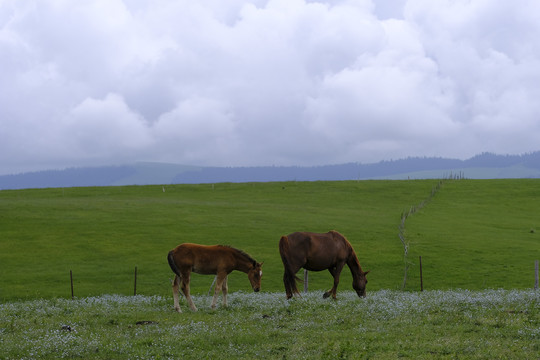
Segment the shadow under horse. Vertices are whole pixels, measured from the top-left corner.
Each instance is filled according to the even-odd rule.
[[[246,273],[253,289],[256,293],[260,290],[262,273],[262,263],[258,263],[249,255],[243,251],[228,246],[220,245],[201,245],[189,243],[184,243],[171,250],[168,254],[168,262],[175,275],[173,283],[173,288],[174,306],[177,312],[181,312],[179,304],[179,285],[192,311],[197,311],[190,294],[190,278],[191,272],[210,275],[216,275],[216,284],[211,307],[215,308],[219,292],[223,292],[223,305],[227,307],[227,296],[228,290],[227,281],[227,277],[232,271],[237,270]]]
[[[287,299],[289,299],[295,294],[299,294],[296,282],[301,281],[296,275],[300,268],[303,268],[310,271],[320,271],[328,269],[334,279],[333,287],[322,295],[325,298],[331,296],[336,300],[336,292],[341,272],[345,264],[347,264],[351,272],[353,279],[353,288],[359,297],[365,297],[367,280],[366,276],[370,271],[363,272],[355,252],[352,246],[344,236],[336,231],[331,231],[327,233],[295,232],[280,238],[279,245],[279,249],[284,268],[284,274],[283,279],[285,287]]]

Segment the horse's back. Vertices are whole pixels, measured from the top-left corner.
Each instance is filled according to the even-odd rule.
[[[227,247],[220,245],[205,245],[190,243],[182,243],[172,250],[176,254],[183,255],[188,256],[186,255],[190,255],[193,257],[203,254],[215,254],[221,252],[227,252]]]
[[[184,243],[179,245],[171,251],[176,264],[180,268],[188,268],[195,272],[203,274],[215,274],[217,270],[230,252],[227,247],[219,245],[203,245],[191,243]]]
[[[208,251],[208,246],[190,243],[183,243],[171,250],[175,259],[175,260],[183,262],[189,260],[195,259],[198,255],[207,251]]]
[[[309,270],[317,271],[324,270],[332,266],[339,261],[343,261],[348,255],[348,250],[344,241],[345,239],[342,235],[335,231],[331,231],[327,233],[297,232],[292,233],[287,236],[291,256],[302,262],[302,266]]]
[[[287,235],[290,245],[294,247],[311,248],[319,248],[328,246],[335,247],[337,243],[338,247],[344,238],[342,235],[335,231],[331,231],[326,233],[319,233],[309,232],[303,231],[305,232],[295,232]]]
[[[309,232],[295,232],[290,234],[285,237],[286,239],[288,248],[291,255],[296,255],[299,257],[306,257],[310,253],[311,249],[315,244],[316,247],[316,241],[317,237],[326,235]],[[283,242],[283,237],[279,242]]]

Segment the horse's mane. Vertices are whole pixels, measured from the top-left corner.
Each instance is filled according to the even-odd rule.
[[[352,245],[345,236],[338,232],[334,230],[331,230],[333,231],[329,231],[334,235],[332,236],[337,236],[343,239],[345,243],[349,250],[349,254],[348,263],[352,262],[356,265],[357,265],[361,272],[361,266],[359,262],[358,258]]]
[[[337,231],[336,230],[332,230],[328,232],[331,233],[334,237],[338,237],[344,240],[344,241],[347,246],[347,247],[352,249],[352,246],[346,237]]]
[[[244,251],[233,247],[228,245],[221,245],[219,246],[225,247],[231,249],[235,251],[242,256],[248,260],[252,263],[257,263],[255,259],[254,259],[248,254]]]

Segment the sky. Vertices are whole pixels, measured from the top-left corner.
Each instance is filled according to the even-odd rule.
[[[418,156],[431,156],[466,159],[480,153],[519,154],[540,150],[540,2],[536,0],[497,1],[489,0],[349,0],[321,1],[299,0],[0,0],[0,175],[70,167],[116,165],[147,161],[203,166],[311,166],[354,162],[367,163]]]

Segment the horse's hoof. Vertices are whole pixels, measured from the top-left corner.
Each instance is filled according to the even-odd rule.
[[[182,312],[180,308],[179,307],[175,307],[175,311],[179,313],[181,313]]]
[[[330,296],[330,292],[326,292],[323,294],[323,298],[325,299],[329,297]]]

